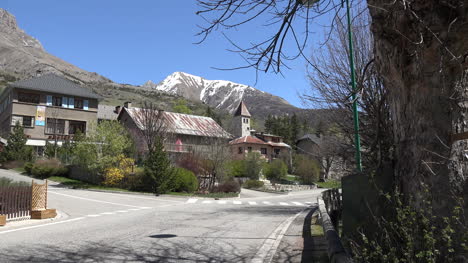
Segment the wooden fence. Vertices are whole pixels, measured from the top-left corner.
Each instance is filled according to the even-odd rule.
[[[0,215],[6,215],[8,221],[14,220],[29,219],[32,211],[42,210],[46,209],[47,199],[47,182],[41,185],[33,182],[31,186],[0,186]]]

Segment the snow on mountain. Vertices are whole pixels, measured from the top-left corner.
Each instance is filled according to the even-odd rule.
[[[151,81],[146,82],[143,87],[148,88],[175,95],[178,95],[190,100],[199,100],[217,109],[221,109],[233,112],[239,104],[241,100],[253,102],[258,101],[269,102],[275,104],[280,104],[284,106],[289,106],[295,108],[282,98],[281,98],[259,90],[249,86],[224,80],[208,80],[201,77],[182,72],[174,72],[158,84]]]

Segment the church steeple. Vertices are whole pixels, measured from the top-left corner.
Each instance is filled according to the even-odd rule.
[[[246,104],[242,101],[241,101],[237,109],[234,114],[233,123],[234,127],[233,128],[233,134],[237,137],[242,137],[250,135],[250,123],[251,115],[247,108]]]

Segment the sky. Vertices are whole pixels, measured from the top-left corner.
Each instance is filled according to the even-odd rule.
[[[308,88],[306,61],[302,57],[287,63],[290,69],[282,68],[282,75],[271,73],[256,72],[253,68],[225,71],[214,68],[231,68],[246,65],[239,55],[227,50],[234,48],[220,32],[214,32],[201,44],[193,44],[201,39],[195,35],[200,31],[197,25],[207,25],[195,12],[200,9],[194,0],[172,1],[150,0],[131,1],[125,0],[85,0],[75,1],[53,0],[2,0],[0,7],[5,9],[15,16],[19,25],[25,32],[39,40],[48,52],[87,71],[96,72],[116,82],[142,86],[148,80],[158,83],[173,72],[180,71],[210,79],[227,80],[248,85],[281,97],[298,107],[303,107],[298,95]],[[267,36],[276,26],[266,27],[259,23],[252,22],[237,30],[231,30],[225,33],[237,43],[246,44],[263,36]],[[308,55],[318,46],[320,35],[313,35],[307,50]],[[325,30],[317,25],[317,33]],[[285,50],[293,49],[292,45],[287,45]]]

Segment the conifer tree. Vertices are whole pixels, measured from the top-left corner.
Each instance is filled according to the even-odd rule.
[[[20,161],[27,161],[31,160],[32,156],[32,147],[26,145],[27,139],[26,135],[24,133],[24,128],[17,122],[14,127],[12,132],[8,138],[8,145],[4,149],[2,153],[2,161],[11,161],[15,160]]]
[[[164,146],[162,138],[156,138],[154,144],[153,149],[150,149],[146,160],[144,166],[144,172],[143,183],[145,190],[157,194],[165,193],[171,190],[171,182],[174,176],[174,170],[167,154],[164,150]]]

